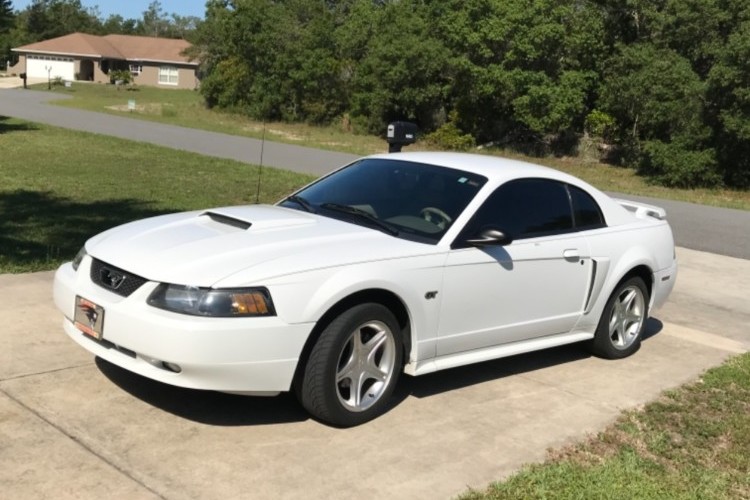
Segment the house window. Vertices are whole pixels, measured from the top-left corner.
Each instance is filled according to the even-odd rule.
[[[172,85],[178,85],[178,70],[176,67],[168,66],[163,66],[159,68],[159,84]]]
[[[131,63],[129,66],[131,74],[135,77],[141,75],[139,74],[143,72],[142,65],[139,63]]]

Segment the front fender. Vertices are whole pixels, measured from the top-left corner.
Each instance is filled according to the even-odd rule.
[[[272,281],[267,284],[279,316],[289,323],[301,323],[316,322],[338,303],[350,296],[368,290],[383,290],[395,294],[405,306],[411,323],[412,359],[426,359],[434,356],[439,314],[442,297],[440,293],[445,259],[445,255],[435,255],[430,257],[420,256],[417,266],[415,259],[403,259],[351,265],[299,274]]]

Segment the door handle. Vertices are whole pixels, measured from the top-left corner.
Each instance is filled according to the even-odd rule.
[[[563,257],[567,260],[572,260],[576,261],[580,259],[580,253],[578,249],[567,249],[563,251]]]

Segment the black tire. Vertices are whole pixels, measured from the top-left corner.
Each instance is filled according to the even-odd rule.
[[[380,304],[366,303],[357,305],[345,311],[327,325],[311,350],[296,392],[300,402],[311,415],[324,422],[338,427],[349,427],[359,425],[375,418],[386,411],[391,403],[391,397],[403,364],[403,351],[400,327],[395,317],[390,310]]]
[[[590,341],[589,346],[592,353],[605,359],[620,359],[631,355],[639,349],[648,313],[649,296],[647,287],[641,277],[631,277],[619,285],[611,295],[604,309],[595,333],[595,337]]]

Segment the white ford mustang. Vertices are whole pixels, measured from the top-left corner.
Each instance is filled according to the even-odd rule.
[[[648,314],[664,303],[674,286],[677,268],[672,233],[661,208],[613,199],[575,177],[541,166],[487,156],[444,153],[401,153],[366,157],[316,181],[273,206],[238,206],[167,215],[125,224],[91,238],[73,262],[62,265],[56,273],[53,299],[64,315],[64,329],[72,339],[96,355],[130,371],[169,384],[191,388],[261,395],[294,389],[304,407],[319,420],[338,426],[358,425],[386,411],[400,372],[414,375],[585,340],[596,355],[618,359],[637,351]]]

